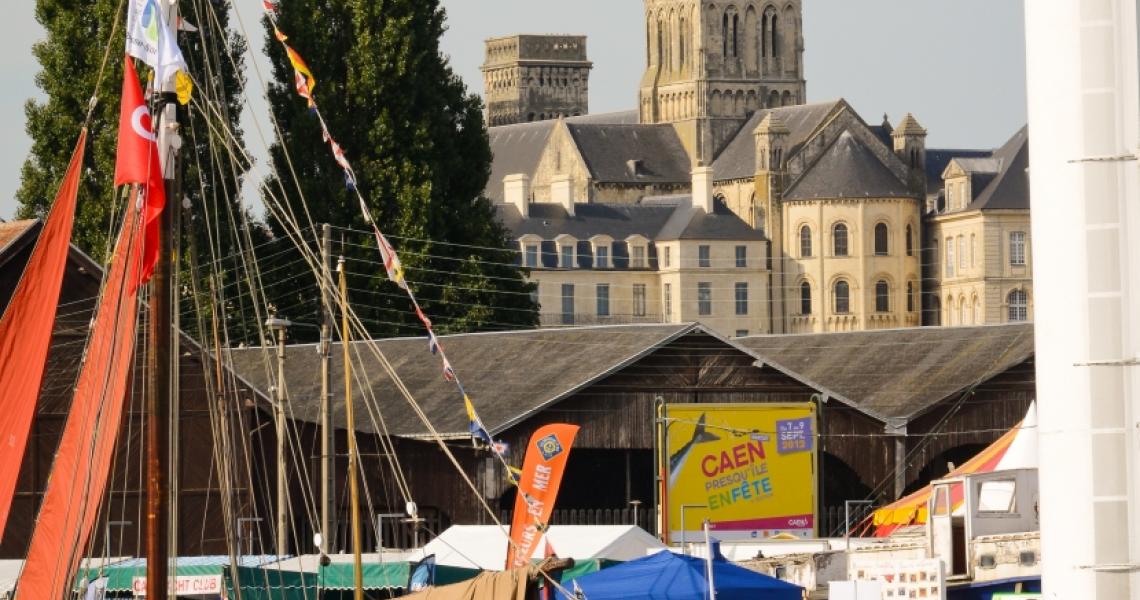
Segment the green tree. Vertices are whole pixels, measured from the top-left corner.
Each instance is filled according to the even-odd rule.
[[[17,193],[20,218],[42,217],[47,211],[66,168],[103,61],[107,56],[105,71],[98,90],[99,103],[92,114],[84,173],[81,183],[73,242],[94,257],[105,257],[110,234],[124,202],[116,202],[113,183],[123,59],[125,14],[117,13],[119,0],[36,0],[36,16],[48,35],[32,49],[42,68],[35,81],[47,96],[43,103],[31,100],[25,104],[26,128],[34,144],[23,166],[21,186]],[[200,251],[208,268],[199,271],[203,291],[211,289],[208,277],[216,274],[215,289],[236,290],[243,275],[238,254],[249,215],[244,212],[240,200],[241,180],[247,170],[231,157],[241,153],[240,112],[244,42],[231,31],[226,3],[209,0],[183,0],[179,6],[186,21],[197,24],[198,32],[182,32],[178,41],[196,83],[192,105],[180,109],[183,142],[182,169],[184,186],[178,198],[167,205],[179,211],[185,199],[191,210],[183,218],[183,231],[192,233],[181,242]],[[250,226],[253,241],[266,238],[261,226]],[[188,311],[183,323],[193,331],[196,316]],[[114,39],[107,40],[116,21],[120,22]],[[208,309],[215,304],[206,296],[203,305]],[[142,67],[144,86],[150,70]],[[226,311],[227,315],[242,315],[240,311]],[[243,324],[246,331],[257,325]]]
[[[482,192],[489,178],[491,155],[479,97],[469,93],[439,50],[439,40],[445,29],[445,13],[436,0],[289,0],[282,3],[278,22],[290,45],[305,59],[318,81],[312,91],[330,131],[353,164],[368,209],[399,252],[412,285],[438,332],[452,332],[534,326],[538,312],[507,236]],[[322,140],[319,121],[295,92],[293,68],[268,22],[266,46],[275,72],[268,96],[285,142],[271,148],[271,160],[282,181],[268,181],[270,188],[286,190],[286,202],[305,224],[327,222],[342,229],[333,235],[349,242],[335,251],[346,255],[352,300],[374,335],[411,335],[422,331],[403,292],[386,279],[374,241],[369,236],[355,194],[347,189],[342,173]],[[293,280],[275,291],[282,314],[316,318],[315,289],[298,287]],[[271,220],[271,226],[282,236],[281,225]]]

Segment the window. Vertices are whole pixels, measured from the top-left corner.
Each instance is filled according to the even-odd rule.
[[[671,267],[671,247],[667,245],[664,249],[663,259],[664,267],[667,268]]]
[[[642,245],[636,245],[631,247],[631,257],[630,264],[631,268],[645,268],[646,264],[646,248]]]
[[[1008,298],[1008,320],[1011,322],[1022,322],[1028,320],[1027,305],[1027,295],[1024,290],[1016,289],[1009,293]]]
[[[812,296],[811,285],[807,282],[803,282],[800,287],[801,296],[800,300],[801,304],[800,311],[801,315],[810,315],[812,311]]]
[[[833,228],[833,252],[834,256],[848,256],[848,230],[846,224],[836,224]]]
[[[966,246],[966,239],[961,235],[957,237],[958,242],[959,264],[959,268],[960,272],[965,271],[969,265],[968,254]]]
[[[698,285],[698,314],[702,316],[712,315],[712,295],[711,284],[707,282],[700,282]]]
[[[735,313],[739,316],[748,314],[748,283],[744,282],[739,282],[735,284]]]
[[[886,313],[890,311],[889,303],[889,286],[887,282],[883,280],[879,280],[875,285],[875,308],[876,312]]]
[[[525,244],[524,261],[524,266],[530,268],[534,268],[538,267],[539,246],[536,244]]]
[[[595,268],[600,269],[609,269],[609,248],[604,246],[598,246],[595,251]]]
[[[560,267],[568,269],[574,267],[574,257],[575,247],[572,245],[563,245],[560,249]]]
[[[747,265],[747,246],[740,245],[735,247],[735,251],[736,265],[737,268],[745,268]]]
[[[840,280],[836,283],[834,288],[835,294],[835,312],[839,314],[846,314],[850,312],[849,293],[849,284],[845,281]]]
[[[633,312],[634,316],[642,317],[646,315],[646,284],[633,284]]]
[[[974,268],[976,263],[975,264],[976,246],[976,239],[975,234],[970,234],[970,253],[969,264],[970,268]]]
[[[1016,266],[1022,266],[1026,264],[1025,251],[1025,233],[1020,231],[1010,232],[1009,242],[1010,246],[1010,264]]]
[[[662,299],[663,297],[663,309],[664,315],[668,320],[672,315],[672,287],[671,283],[665,283],[663,286]]]
[[[698,248],[698,266],[704,268],[711,267],[710,250],[710,246],[706,245],[700,245]]]
[[[913,256],[913,235],[912,227],[907,224],[905,232],[905,244],[906,256]]]
[[[874,246],[875,254],[881,256],[888,255],[888,230],[887,225],[883,223],[880,223],[875,226],[874,233]]]
[[[939,263],[939,257],[940,245],[938,239],[934,238],[931,243],[931,264],[935,265],[936,270]]]
[[[945,274],[948,277],[954,277],[954,239],[949,236],[946,240]]]
[[[908,282],[906,289],[906,308],[907,312],[915,312],[915,304],[914,287],[913,282]]]
[[[562,324],[566,325],[570,325],[574,324],[574,284],[562,284]]]
[[[800,253],[801,257],[812,257],[812,238],[810,226],[803,225],[800,230]]]
[[[607,284],[598,284],[596,287],[596,309],[597,315],[601,317],[610,316],[610,286]]]
[[[748,330],[738,329],[735,333],[735,337],[746,337],[750,334]]]
[[[978,512],[985,513],[1016,513],[1016,482],[1012,479],[980,482],[978,485]]]

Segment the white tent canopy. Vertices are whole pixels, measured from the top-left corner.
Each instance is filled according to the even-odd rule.
[[[665,548],[659,540],[640,528],[632,525],[608,526],[555,525],[550,527],[548,533],[536,544],[532,558],[542,559],[547,538],[557,556],[576,560],[605,559],[621,561],[633,560]],[[508,539],[504,529],[494,526],[457,525],[447,529],[423,548],[425,555],[435,554],[437,564],[489,570],[502,570],[505,564]]]

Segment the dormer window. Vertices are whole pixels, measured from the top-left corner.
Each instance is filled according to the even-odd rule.
[[[554,239],[558,250],[558,267],[564,269],[572,269],[576,267],[577,261],[576,253],[577,251],[577,239],[568,235],[561,235]]]
[[[523,236],[519,241],[522,255],[522,266],[526,268],[538,268],[542,265],[540,263],[542,239],[537,236],[531,235]]]
[[[628,250],[629,261],[628,266],[632,269],[643,269],[648,267],[647,256],[647,251],[649,240],[641,235],[633,235],[625,239]]]
[[[610,236],[598,235],[590,238],[594,258],[593,265],[594,269],[609,269],[613,267],[613,263],[611,259],[613,252],[612,253],[613,240]]]

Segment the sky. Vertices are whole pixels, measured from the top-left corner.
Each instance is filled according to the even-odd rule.
[[[992,148],[1000,145],[1026,121],[1024,27],[1022,0],[803,0],[807,93],[809,102],[846,98],[869,124],[878,124],[885,112],[894,124],[909,111],[928,129],[927,147],[958,148]],[[587,35],[589,57],[594,63],[590,84],[590,111],[596,113],[636,108],[637,87],[644,67],[643,3],[637,0],[441,0],[448,13],[448,28],[441,47],[472,92],[481,93],[482,40],[515,33],[558,33]],[[34,0],[15,0],[5,3],[6,18],[0,20],[0,76],[5,88],[0,102],[0,218],[13,216],[20,171],[31,144],[24,131],[24,101],[43,97],[33,81],[39,68],[29,49],[44,33],[34,18]],[[250,100],[242,121],[249,149],[259,160],[253,178],[265,174],[265,144],[256,131],[269,129],[258,73],[250,67]],[[268,73],[261,51],[262,37],[257,24],[261,0],[232,0],[251,38],[262,75]],[[320,65],[311,65],[319,78]]]

